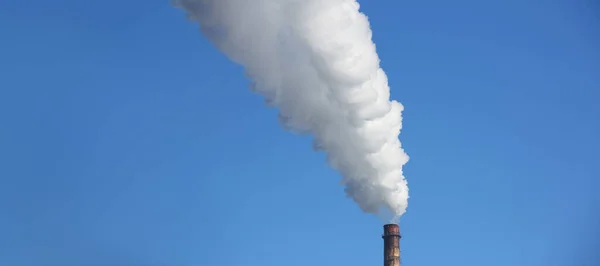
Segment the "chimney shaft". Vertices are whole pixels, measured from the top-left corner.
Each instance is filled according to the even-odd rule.
[[[384,266],[400,266],[400,240],[401,236],[399,230],[399,225],[395,224],[385,224],[384,227],[384,234],[381,236],[384,240]]]

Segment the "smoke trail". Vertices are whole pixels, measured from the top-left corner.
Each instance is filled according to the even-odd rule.
[[[346,193],[366,212],[377,214],[388,211],[397,218],[406,211],[409,190],[401,168],[409,158],[402,148],[398,138],[402,125],[403,106],[395,101],[390,101],[390,93],[386,75],[380,67],[368,20],[359,10],[359,4],[353,0],[174,0],[173,5],[186,11],[188,19],[199,22],[201,31],[214,45],[232,60],[244,66],[246,74],[251,81],[251,89],[264,96],[268,105],[278,108],[280,121],[286,129],[303,134],[311,134],[314,138],[314,149],[326,152],[329,164],[341,174]]]

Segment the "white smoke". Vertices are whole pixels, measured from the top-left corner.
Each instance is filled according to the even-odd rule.
[[[299,133],[313,135],[315,149],[326,152],[329,164],[342,175],[346,193],[366,212],[377,214],[388,211],[397,219],[407,210],[408,189],[402,168],[409,158],[402,148],[398,138],[402,125],[403,105],[391,99],[386,75],[380,67],[368,20],[359,10],[359,4],[353,0],[174,0],[173,5],[185,10],[189,19],[199,22],[202,33],[220,50],[232,60],[244,66],[247,76],[252,82],[251,89],[265,97],[267,103],[280,111],[280,120],[286,129]]]

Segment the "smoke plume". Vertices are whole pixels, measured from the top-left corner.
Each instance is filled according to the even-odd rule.
[[[190,20],[199,22],[201,32],[222,52],[235,62],[242,65],[254,91],[264,96],[267,104],[278,109],[280,122],[287,129],[294,132],[313,135],[315,151],[325,151],[329,165],[341,174],[346,193],[366,212],[375,214],[390,213],[397,219],[406,211],[409,190],[401,168],[410,159],[404,151],[398,138],[402,125],[403,106],[398,101],[390,101],[390,92],[386,75],[380,66],[367,17],[359,11],[359,4],[353,0],[173,0],[173,5],[184,10]]]

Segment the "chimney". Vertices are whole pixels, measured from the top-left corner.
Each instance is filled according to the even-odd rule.
[[[399,225],[395,224],[385,224],[384,227],[384,234],[381,236],[384,240],[384,266],[400,266],[400,240],[401,236],[399,230]]]

